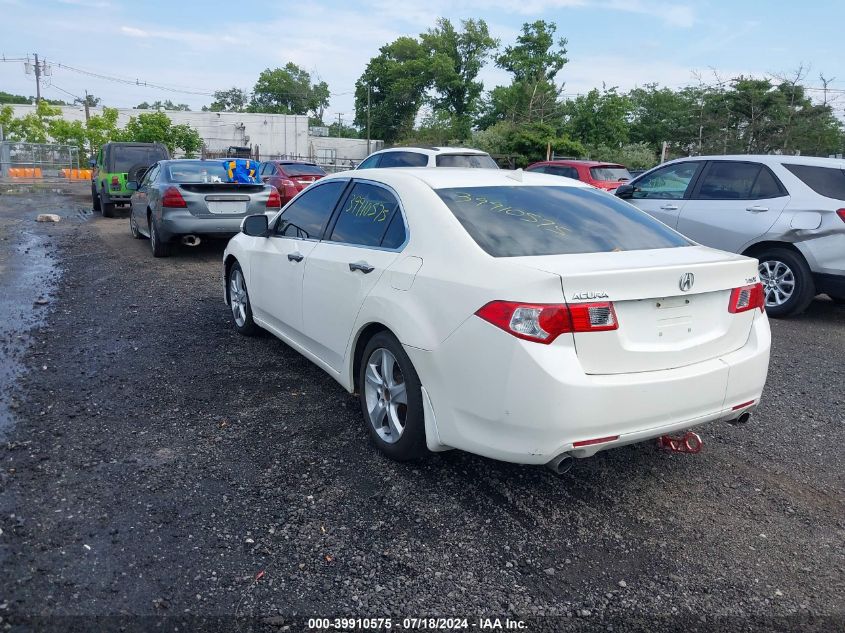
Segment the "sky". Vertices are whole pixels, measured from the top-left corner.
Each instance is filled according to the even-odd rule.
[[[328,83],[333,96],[325,119],[351,121],[354,116],[354,85],[370,58],[378,54],[379,47],[403,35],[414,36],[432,27],[437,17],[447,17],[455,23],[468,18],[483,18],[503,46],[514,43],[523,23],[541,19],[556,23],[559,35],[568,39],[568,62],[557,77],[565,95],[577,95],[602,85],[626,90],[649,83],[678,87],[697,82],[696,73],[707,83],[743,74],[774,76],[792,74],[801,65],[809,69],[806,85],[821,88],[820,73],[831,79],[829,96],[841,117],[845,107],[845,57],[841,52],[841,26],[845,21],[845,3],[840,0],[785,1],[737,0],[439,0],[273,1],[240,3],[211,0],[0,0],[0,55],[13,59],[35,54],[51,63],[51,76],[44,78],[43,97],[69,101],[87,91],[113,107],[132,107],[144,101],[171,100],[198,109],[212,101],[211,92],[235,86],[250,90],[261,71],[292,61]],[[29,96],[35,93],[34,76],[25,74],[22,61],[0,62],[0,90]],[[487,89],[509,83],[509,75],[489,62],[480,76]],[[97,74],[169,86],[173,92],[101,79]],[[821,100],[821,90],[811,94]]]

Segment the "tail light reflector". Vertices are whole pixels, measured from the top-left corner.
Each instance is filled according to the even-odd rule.
[[[186,208],[187,206],[185,201],[178,189],[175,187],[166,188],[161,201],[163,207],[176,208]]]
[[[842,219],[844,223],[845,221],[845,209],[840,209],[836,212],[840,219]]]
[[[112,176],[110,183],[110,188],[114,190],[119,190],[120,188],[120,182],[118,177],[116,176]]]
[[[523,304],[518,302],[500,301],[492,301],[478,310],[476,315],[512,335],[522,339],[547,344],[555,340],[560,334],[572,332],[592,332],[618,329],[618,322],[611,302],[578,304],[570,306],[563,304]]]
[[[741,313],[758,308],[764,312],[765,303],[763,287],[761,283],[751,285],[732,289],[729,304],[729,313]]]
[[[754,404],[756,400],[752,400],[752,401],[745,402],[734,406],[733,405],[732,410],[739,410],[750,406]]]
[[[266,203],[266,207],[271,208],[281,208],[281,199],[278,191],[274,186],[269,195],[268,199]]]
[[[572,447],[579,447],[593,445],[613,441],[620,439],[618,435],[604,437],[574,442]]]

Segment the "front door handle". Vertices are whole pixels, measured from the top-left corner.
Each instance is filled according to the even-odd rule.
[[[288,254],[287,257],[289,261],[297,262],[301,262],[304,258],[302,254],[297,251],[298,252],[293,252]]]
[[[764,207],[759,205],[753,205],[755,206],[750,206],[746,208],[746,211],[753,213],[760,213],[769,211],[768,207]]]
[[[678,206],[670,203],[668,203],[663,205],[659,208],[662,210],[671,211],[678,210],[679,208]]]
[[[359,271],[367,274],[373,271],[375,268],[364,261],[358,261],[360,262],[349,263],[349,268],[351,272]]]

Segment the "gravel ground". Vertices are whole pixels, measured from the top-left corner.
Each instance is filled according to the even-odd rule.
[[[175,622],[179,617],[227,617],[219,622],[278,630],[305,630],[304,617],[358,616],[404,618],[436,615],[469,617],[469,628],[479,628],[478,616],[523,619],[528,630],[841,630],[845,625],[845,507],[842,448],[845,443],[845,309],[820,297],[802,318],[773,322],[773,358],[762,406],[748,425],[712,424],[699,429],[706,445],[699,456],[665,454],[649,442],[598,454],[559,477],[543,468],[509,465],[452,450],[411,465],[391,463],[370,446],[356,400],[320,370],[273,337],[238,337],[221,298],[221,242],[179,249],[172,259],[153,260],[147,240],[132,240],[126,220],[90,216],[85,196],[47,192],[0,196],[0,246],[8,253],[22,225],[53,248],[62,276],[23,357],[12,403],[14,419],[0,448],[0,629],[93,628],[91,616],[129,616],[122,623]],[[34,224],[38,212],[62,214],[61,224]],[[6,337],[5,347],[25,345],[18,337]],[[140,620],[136,616],[172,616],[172,620]]]

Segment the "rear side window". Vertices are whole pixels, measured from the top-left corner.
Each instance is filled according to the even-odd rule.
[[[366,183],[358,182],[353,188],[344,203],[331,234],[331,241],[373,247],[381,246],[383,238],[399,206],[398,202],[393,194],[385,188]]]
[[[398,167],[425,167],[428,163],[428,155],[412,152],[398,152],[388,152],[381,155],[381,160],[379,164],[379,168]]]
[[[702,177],[698,190],[692,197],[702,200],[748,200],[778,197],[785,194],[778,182],[768,169],[761,164],[755,163],[724,161],[715,161],[710,163]]]
[[[652,249],[688,246],[690,242],[650,216],[628,204],[603,192],[585,188],[546,186],[500,186],[490,187],[441,189],[436,192],[480,247],[494,257],[548,255]]]
[[[566,177],[577,180],[579,179],[578,171],[574,167],[550,165],[546,167],[545,173],[553,175],[561,176]]]
[[[169,158],[163,149],[155,146],[126,146],[114,145],[109,148],[108,155],[108,163],[106,171],[117,173],[127,173],[131,170],[140,167],[146,167],[158,161]]]
[[[837,168],[790,164],[783,164],[783,166],[819,195],[840,200],[845,200],[845,170]]]
[[[441,154],[436,157],[436,166],[441,167],[483,168],[488,169],[498,169],[498,165],[495,162],[489,155],[481,154]]]
[[[274,234],[282,236],[304,239],[320,239],[324,228],[334,209],[347,181],[338,180],[314,187],[301,195],[288,206],[278,220]]]

